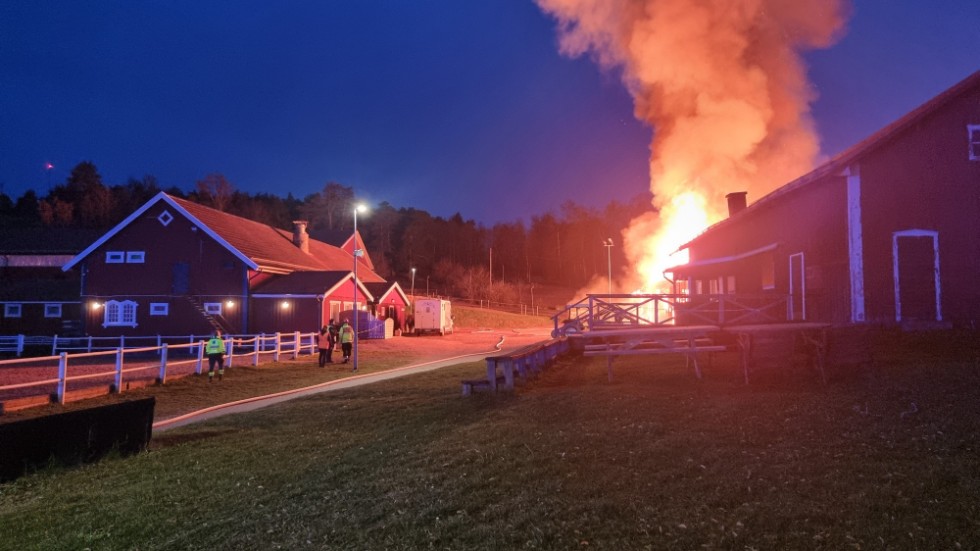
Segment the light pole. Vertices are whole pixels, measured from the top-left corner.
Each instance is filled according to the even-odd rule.
[[[607,274],[608,294],[612,295],[611,286],[611,248],[614,246],[612,238],[608,238],[602,242],[607,249]]]
[[[411,294],[412,296],[411,313],[414,318],[414,307],[415,299],[414,290],[415,282],[416,268],[412,267],[411,270]]]
[[[357,287],[358,283],[357,276],[357,271],[358,257],[363,254],[363,250],[357,248],[357,218],[358,212],[363,212],[367,209],[363,204],[359,204],[354,207],[353,214],[354,229],[353,270],[353,311],[354,321],[353,328],[352,355],[353,367],[352,371],[356,372],[358,368],[358,334],[359,330],[358,326],[359,310],[357,306]]]

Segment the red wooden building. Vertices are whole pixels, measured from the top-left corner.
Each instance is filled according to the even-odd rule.
[[[354,309],[353,255],[339,248],[309,237],[304,221],[295,222],[292,231],[273,227],[160,193],[68,262],[63,270],[80,269],[83,330],[91,335],[172,335],[203,334],[217,327],[229,333],[314,331],[341,311]],[[370,266],[367,254],[358,259],[357,309],[367,310],[374,297],[365,285],[386,283]],[[405,299],[400,301],[396,312],[404,316]]]
[[[881,324],[914,327],[974,326],[980,319],[980,144],[980,72],[976,73],[808,174],[746,206],[744,194],[729,195],[730,216],[683,246],[691,253],[689,263],[670,269],[677,287],[694,295],[708,294],[788,296],[787,319],[849,324]]]

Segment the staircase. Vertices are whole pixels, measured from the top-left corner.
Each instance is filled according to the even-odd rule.
[[[203,304],[196,297],[185,295],[183,298],[198,312],[200,313],[214,330],[219,330],[224,334],[229,334],[233,332],[229,323],[221,316],[208,313]]]

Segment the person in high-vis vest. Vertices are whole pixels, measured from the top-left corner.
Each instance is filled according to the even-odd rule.
[[[208,381],[213,383],[214,370],[216,364],[218,367],[218,377],[219,381],[223,378],[225,346],[225,342],[222,338],[220,330],[216,330],[211,338],[207,343],[205,347],[205,352],[208,357],[209,368],[208,375]]]
[[[339,331],[339,338],[341,345],[343,356],[343,363],[347,364],[351,356],[354,333],[353,329],[350,325],[348,320],[345,319]]]

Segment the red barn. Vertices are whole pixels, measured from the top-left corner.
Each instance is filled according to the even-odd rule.
[[[744,194],[729,195],[730,216],[685,245],[690,254],[690,263],[671,269],[676,284],[694,294],[723,293],[789,297],[786,318],[842,324],[890,324],[911,327],[976,326],[980,315],[980,196],[980,72],[976,73],[808,174],[745,207]]]
[[[84,331],[93,335],[174,335],[203,334],[217,327],[228,333],[314,331],[336,311],[353,307],[353,255],[336,247],[308,237],[305,221],[295,221],[293,231],[279,229],[160,193],[66,264],[64,270],[80,268]],[[359,258],[357,308],[364,310],[372,298],[364,284],[385,281]]]

